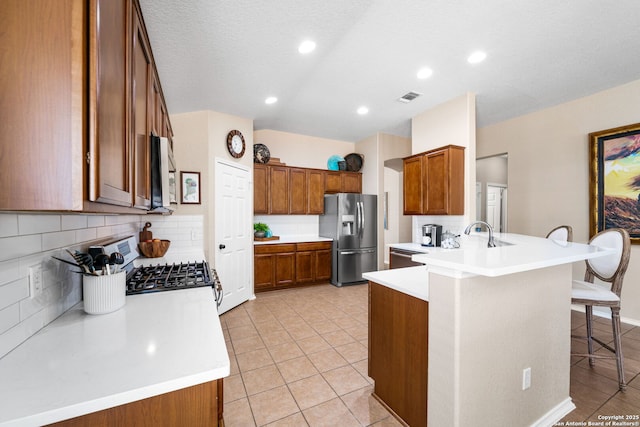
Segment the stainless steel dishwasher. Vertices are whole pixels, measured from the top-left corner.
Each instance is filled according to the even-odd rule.
[[[391,247],[389,249],[389,268],[391,269],[408,267],[424,265],[423,263],[416,262],[411,260],[412,255],[416,254],[420,254],[424,252],[408,250]]]

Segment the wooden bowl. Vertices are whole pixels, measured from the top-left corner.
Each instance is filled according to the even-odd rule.
[[[171,242],[168,240],[155,240],[151,242],[139,242],[138,246],[142,254],[146,257],[151,258],[155,258],[164,256],[167,251],[169,247]]]

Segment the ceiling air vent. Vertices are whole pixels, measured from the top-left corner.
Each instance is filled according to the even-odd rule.
[[[422,95],[421,94],[416,92],[411,91],[396,100],[400,101],[398,102],[408,103],[412,101],[418,97]]]

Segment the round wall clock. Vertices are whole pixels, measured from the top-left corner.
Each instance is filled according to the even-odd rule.
[[[245,151],[245,141],[243,136],[239,130],[233,130],[228,133],[227,139],[227,148],[230,154],[235,158],[240,158],[244,155]]]

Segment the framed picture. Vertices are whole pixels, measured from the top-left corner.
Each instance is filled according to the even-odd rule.
[[[169,171],[169,195],[170,203],[173,204],[177,204],[176,187],[176,182],[175,171],[171,171],[170,173]]]
[[[181,204],[201,204],[201,195],[200,172],[192,172],[180,171],[181,193]]]
[[[629,232],[632,243],[636,244],[640,243],[640,123],[636,124],[590,133],[590,236],[608,228],[623,228]]]

